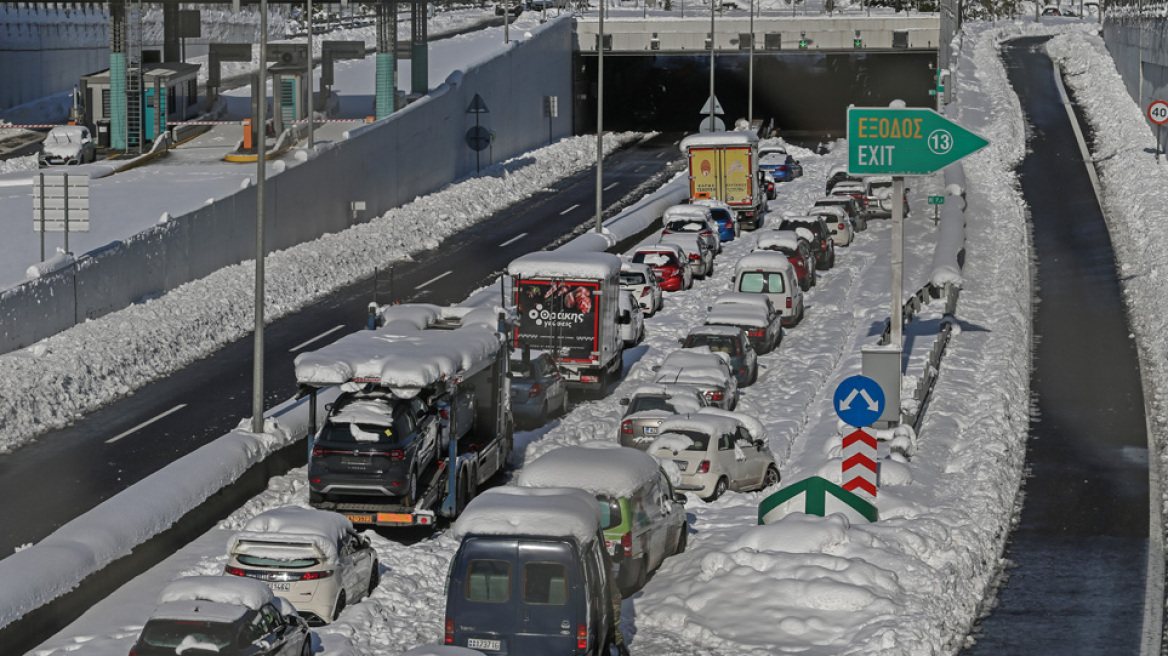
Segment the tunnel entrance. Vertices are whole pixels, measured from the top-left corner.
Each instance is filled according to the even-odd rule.
[[[932,96],[934,52],[877,53],[787,54],[755,52],[754,118],[776,127],[781,135],[800,139],[844,136],[847,106],[886,106],[894,99],[902,99],[910,106],[931,107],[936,103]],[[709,53],[641,55],[614,54],[605,55],[605,129],[616,131],[667,131],[696,132],[701,118],[699,112],[709,95]],[[715,59],[715,94],[726,113],[722,118],[731,129],[736,119],[747,117],[748,53],[718,53]],[[596,132],[596,55],[578,53],[575,58],[576,134]]]

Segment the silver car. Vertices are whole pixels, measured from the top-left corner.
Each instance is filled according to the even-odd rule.
[[[696,234],[714,254],[721,252],[721,242],[718,225],[714,219],[710,206],[696,205],[678,205],[666,209],[662,219],[664,228],[662,234]]]
[[[625,407],[619,429],[619,441],[622,446],[644,449],[659,435],[657,428],[664,419],[679,414],[692,414],[707,406],[706,398],[697,388],[681,385],[642,385],[633,390],[631,396],[620,399],[620,404]]]
[[[661,436],[650,445],[648,452],[662,459],[671,459],[681,471],[682,481],[675,489],[695,492],[706,501],[713,501],[730,489],[737,491],[748,491],[767,488],[778,483],[780,479],[779,470],[764,437],[756,437],[749,428],[753,419],[741,413],[704,411],[695,415],[674,417],[663,421],[660,427]]]
[[[730,358],[730,365],[739,387],[749,386],[756,380],[758,371],[757,354],[745,332],[737,325],[704,325],[695,327],[680,342],[682,348],[707,347],[714,351],[727,354]]]
[[[738,395],[737,381],[730,369],[730,358],[724,353],[717,353],[705,346],[691,349],[682,349],[672,352],[659,366],[654,368],[656,375],[655,382],[659,384],[676,384],[693,386],[700,390],[709,404],[731,410],[737,405]]]

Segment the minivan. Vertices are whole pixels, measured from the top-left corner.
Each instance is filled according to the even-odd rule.
[[[509,486],[490,489],[470,502],[452,529],[453,536],[461,541],[447,572],[444,644],[478,650],[488,656],[554,654],[585,656],[607,655],[614,636],[613,585],[611,567],[601,532],[601,515],[596,499],[585,491],[572,488],[528,488]]]
[[[784,326],[793,326],[801,322],[804,312],[804,294],[798,283],[794,270],[790,262],[783,253],[775,251],[755,251],[741,258],[736,266],[732,290],[738,292],[767,294],[776,308],[781,312]]]
[[[550,451],[524,467],[519,473],[518,486],[539,488],[554,487],[580,488],[594,496],[600,510],[605,547],[615,566],[617,582],[623,594],[629,594],[643,587],[649,574],[660,566],[667,557],[682,552],[686,546],[688,529],[684,507],[685,495],[676,492],[658,460],[640,449],[625,447],[606,440],[595,440],[576,446],[565,446]]]

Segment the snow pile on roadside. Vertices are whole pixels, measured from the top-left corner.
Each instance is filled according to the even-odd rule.
[[[169,374],[249,333],[253,322],[254,262],[248,262],[219,271],[158,298],[83,324],[23,350],[0,356],[0,454],[31,440],[37,434],[69,424],[75,418]],[[267,318],[269,322],[296,310],[333,291],[420,250],[433,249],[447,237],[539,192],[588,166],[595,160],[595,138],[576,136],[485,169],[482,176],[466,179],[365,223],[268,256],[266,260]],[[631,133],[605,135],[606,154],[639,137]]]
[[[1092,154],[1101,185],[1102,203],[1116,255],[1119,277],[1134,334],[1141,353],[1145,399],[1153,406],[1146,409],[1160,460],[1161,480],[1168,474],[1168,444],[1168,334],[1163,329],[1164,317],[1168,315],[1168,298],[1163,284],[1168,268],[1163,255],[1168,252],[1168,232],[1163,228],[1168,220],[1168,166],[1155,160],[1155,130],[1150,127],[1142,109],[1132,101],[1102,40],[1096,34],[1074,33],[1053,38],[1047,45],[1048,52],[1064,71],[1064,82],[1089,122],[1093,133]]]
[[[34,171],[39,169],[38,155],[33,154],[31,155],[16,157],[5,160],[0,160],[0,174],[12,173],[22,171]],[[7,136],[8,132],[0,134],[0,136]]]

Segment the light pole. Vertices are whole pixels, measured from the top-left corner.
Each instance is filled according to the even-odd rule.
[[[598,84],[597,121],[596,205],[595,232],[600,235],[603,231],[602,223],[603,207],[603,110],[604,68],[604,24],[605,0],[599,0],[599,27],[598,50]]]
[[[755,44],[754,39],[755,35],[754,26],[755,2],[751,0],[750,9],[749,7],[750,15],[749,27],[750,33],[748,71],[748,123],[753,125],[753,78],[754,74],[753,69]]]
[[[266,140],[267,77],[266,73],[267,61],[267,0],[260,0],[260,36],[258,102],[257,118],[255,122],[257,158],[257,194],[256,249],[254,305],[254,331],[252,433],[262,433],[264,428],[264,369],[263,329],[264,324],[264,207]]]
[[[709,132],[715,132],[715,103],[714,99],[715,87],[714,80],[715,54],[715,0],[709,0],[711,25],[710,34],[710,74],[709,85],[710,89],[709,98]]]
[[[308,53],[307,62],[307,76],[306,80],[307,92],[307,105],[308,121],[307,144],[309,149],[313,149],[314,141],[313,72],[313,33],[312,10],[312,0],[307,0],[307,49]]]

